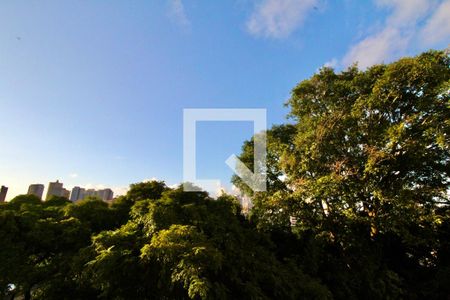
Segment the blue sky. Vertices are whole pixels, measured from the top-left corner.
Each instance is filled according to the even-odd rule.
[[[288,111],[283,105],[293,87],[325,64],[341,70],[356,60],[363,68],[375,63],[389,62],[403,55],[413,55],[430,48],[444,49],[450,40],[450,1],[416,0],[333,1],[329,0],[262,0],[204,1],[198,0],[134,1],[38,1],[4,0],[0,2],[0,185],[10,186],[8,198],[26,192],[30,183],[46,183],[60,178],[69,189],[75,185],[91,187],[108,186],[121,194],[130,183],[152,178],[164,179],[169,185],[182,181],[182,114],[184,108],[266,108],[268,124],[284,122]],[[239,153],[243,141],[252,135],[251,124],[245,123],[201,122],[198,131],[198,178],[220,178],[226,187],[232,174],[223,161],[232,153]]]

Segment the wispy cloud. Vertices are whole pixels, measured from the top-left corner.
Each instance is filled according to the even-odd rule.
[[[426,15],[435,2],[435,0],[375,0],[376,5],[381,8],[388,8],[392,9],[392,13],[387,19],[387,25],[392,26],[399,27],[410,26],[414,26],[419,19]]]
[[[390,58],[400,56],[406,49],[411,38],[411,34],[402,32],[400,29],[387,27],[381,31],[371,36],[369,36],[350,48],[348,52],[344,57],[342,61],[343,65],[347,66],[357,61],[359,67],[366,68],[371,65],[384,62]]]
[[[386,8],[392,11],[381,28],[374,33],[368,35],[350,47],[348,51],[341,60],[340,64],[345,67],[357,61],[360,68],[364,68],[379,63],[388,62],[405,54],[408,49],[415,43],[422,49],[426,46],[430,46],[435,43],[440,42],[450,37],[450,0],[443,1],[438,7],[438,1],[432,0],[375,0],[375,4],[380,8]],[[426,26],[423,28],[420,27],[424,20]]]
[[[72,178],[77,178],[78,176],[78,174],[76,173],[73,173],[69,174],[69,177]]]
[[[98,189],[103,189],[107,188],[107,186],[103,184],[96,184],[88,183],[83,186],[86,189],[95,189],[100,190]]]
[[[155,177],[151,177],[153,178],[147,178],[142,180],[142,182],[146,182],[159,181],[159,179]]]
[[[191,25],[191,23],[185,11],[184,5],[182,0],[169,0],[169,8],[168,15],[171,20],[178,25],[183,28],[185,28],[189,29]]]
[[[441,3],[437,9],[433,14],[427,21],[425,26],[420,33],[420,37],[426,45],[432,45],[446,39],[449,40],[450,38],[450,0],[448,0]]]
[[[116,197],[124,195],[128,192],[129,188],[127,185],[127,187],[121,186],[116,186],[118,187],[113,187],[111,188],[114,194],[114,197]]]
[[[324,64],[324,67],[336,68],[334,67],[338,66],[338,62],[339,63],[337,59],[335,58],[332,59]]]
[[[260,36],[272,38],[284,38],[288,36],[301,26],[304,22],[309,12],[318,5],[319,0],[263,0],[256,5],[255,9],[248,20],[247,19],[246,27],[249,33],[255,36]]]

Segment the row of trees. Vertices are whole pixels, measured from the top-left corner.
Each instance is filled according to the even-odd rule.
[[[231,180],[253,201],[254,206],[248,216],[243,216],[237,199],[226,194],[214,200],[205,192],[184,192],[182,188],[169,189],[163,182],[155,181],[131,185],[128,193],[109,205],[94,198],[72,203],[59,197],[43,202],[32,196],[19,196],[0,207],[0,296],[11,298],[21,295],[26,299],[351,299],[424,299],[446,299],[450,293],[450,211],[449,203],[450,58],[442,52],[432,51],[413,58],[405,58],[389,65],[377,65],[363,72],[353,67],[339,74],[327,67],[295,87],[287,104],[291,109],[290,122],[267,130],[268,147],[267,164],[268,192],[253,193],[237,176]],[[253,144],[251,140],[244,143],[240,158],[249,168],[258,170],[258,164],[253,165]]]
[[[0,207],[0,239],[2,243],[0,250],[0,285],[3,296],[25,295],[25,299],[199,299],[248,299],[253,298],[296,299],[302,296],[325,298],[330,295],[328,289],[289,262],[278,259],[275,254],[273,242],[264,233],[260,233],[241,215],[239,203],[234,197],[224,195],[216,199],[210,198],[206,192],[184,192],[182,188],[170,189],[163,182],[154,181],[132,185],[127,195],[119,198],[110,206],[98,199],[85,199],[74,204],[63,198],[56,198],[43,202],[33,196],[20,196]]]

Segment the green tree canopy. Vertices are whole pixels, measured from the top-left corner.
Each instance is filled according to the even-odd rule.
[[[438,238],[448,220],[449,191],[450,86],[450,59],[444,52],[430,51],[413,58],[405,58],[388,65],[377,65],[361,71],[355,65],[337,74],[332,68],[323,68],[316,74],[296,85],[287,104],[291,110],[290,117],[293,123],[287,127],[276,126],[268,131],[268,192],[252,194],[238,177],[233,178],[234,183],[251,196],[255,206],[250,215],[259,228],[272,232],[296,233],[299,239],[314,248],[316,256],[318,247],[330,247],[318,258],[326,262],[320,275],[339,298],[366,297],[367,293],[379,298],[397,297],[405,291],[409,292],[408,297],[422,297],[423,278],[447,267],[437,267],[447,243]],[[253,147],[250,141],[245,143],[240,157],[251,169],[253,160]],[[287,255],[297,255],[293,249]],[[280,134],[283,138],[273,139]],[[295,129],[287,130],[292,125]],[[309,264],[301,260],[301,264]]]

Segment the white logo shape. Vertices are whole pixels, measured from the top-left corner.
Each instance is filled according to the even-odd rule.
[[[183,147],[183,187],[185,191],[198,191],[192,184],[199,186],[206,190],[216,190],[220,185],[220,180],[216,179],[196,179],[196,121],[253,121],[254,165],[253,172],[233,153],[225,162],[233,171],[239,177],[254,191],[266,191],[266,113],[266,109],[184,109]]]

